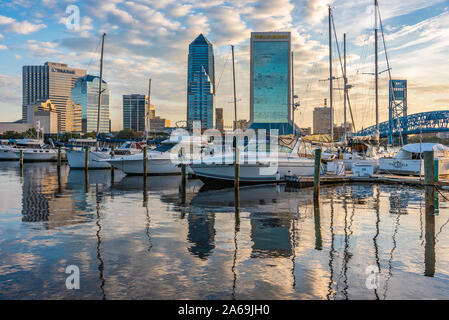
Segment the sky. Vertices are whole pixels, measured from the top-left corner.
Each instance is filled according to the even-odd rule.
[[[300,107],[295,114],[295,120],[300,127],[312,127],[313,108],[323,104],[323,100],[329,96],[329,58],[327,13],[329,4],[332,8],[338,44],[333,42],[334,73],[338,79],[335,84],[335,123],[343,123],[343,98],[341,72],[338,50],[343,54],[343,33],[347,33],[348,80],[353,87],[349,93],[356,130],[375,124],[374,65],[374,8],[372,0],[227,0],[188,1],[172,0],[85,0],[81,1],[63,0],[1,0],[0,6],[0,121],[15,121],[21,117],[22,84],[21,79],[23,65],[41,65],[47,61],[66,63],[70,66],[87,69],[89,74],[99,75],[100,35],[106,33],[105,45],[104,76],[111,90],[111,108],[112,130],[122,129],[122,95],[135,93],[146,94],[148,90],[148,78],[152,79],[151,96],[158,115],[169,119],[172,124],[186,119],[186,97],[188,44],[202,32],[214,45],[217,89],[214,106],[224,108],[225,125],[231,125],[233,120],[232,66],[230,59],[230,44],[235,46],[238,119],[249,119],[249,44],[251,31],[291,31],[294,57],[295,94],[299,96]],[[408,79],[408,114],[436,110],[449,110],[449,0],[421,0],[393,1],[379,0],[384,36],[380,36],[380,121],[388,120],[388,75],[383,42],[384,38],[393,79]],[[79,11],[80,23],[77,29],[66,27],[69,15],[66,11],[73,4]]]

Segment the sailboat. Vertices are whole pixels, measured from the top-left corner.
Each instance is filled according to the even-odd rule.
[[[95,142],[95,149],[89,152],[88,165],[88,169],[107,169],[111,167],[109,163],[99,161],[110,157],[110,148],[100,148],[99,145],[98,136],[100,129],[101,98],[102,93],[103,73],[103,63],[104,43],[105,33],[103,33],[102,38],[102,42],[100,64],[100,78],[99,82],[98,103],[97,128],[97,138]],[[81,148],[68,148],[66,151],[67,160],[70,168],[75,169],[81,169],[85,168],[85,163],[86,159],[85,154],[86,151]]]

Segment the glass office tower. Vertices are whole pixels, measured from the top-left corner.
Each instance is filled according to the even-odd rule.
[[[255,129],[278,129],[280,134],[289,134],[293,133],[291,106],[291,37],[290,32],[253,32],[251,35],[251,62],[250,95],[250,128]]]
[[[138,94],[133,94],[129,95],[123,95],[123,129],[130,129],[136,131],[145,131],[146,125],[147,101],[147,96]]]
[[[201,34],[189,45],[187,87],[187,122],[190,129],[194,121],[201,121],[203,129],[213,128],[214,108],[215,79],[213,45]]]
[[[82,120],[82,133],[93,132],[97,131],[98,108],[98,100],[99,84],[100,78],[97,76],[88,75],[78,79],[71,93],[72,97],[72,101],[81,106]],[[110,131],[109,121],[110,117],[110,107],[109,98],[110,94],[108,84],[103,80],[102,88],[103,92],[101,97],[100,120],[100,133],[109,133]]]

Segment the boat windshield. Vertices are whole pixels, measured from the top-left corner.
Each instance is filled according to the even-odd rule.
[[[122,144],[119,148],[120,149],[128,149],[132,147],[132,143],[130,142],[126,142]]]
[[[265,145],[265,150],[263,150],[263,145],[262,148],[259,144],[255,143],[249,143],[244,149],[245,152],[258,152],[260,149],[260,151],[269,152],[271,151],[269,143]],[[278,145],[278,152],[281,153],[291,153],[292,151],[292,149],[286,146],[282,145]]]
[[[162,152],[166,152],[172,149],[176,144],[161,144],[159,145],[154,149],[151,151]]]

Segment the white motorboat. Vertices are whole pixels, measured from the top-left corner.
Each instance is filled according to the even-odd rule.
[[[429,151],[433,151],[438,164],[438,175],[449,175],[449,148],[441,144],[433,143],[418,143],[414,144],[409,144],[402,147],[397,154],[390,158],[383,158],[379,159],[379,172],[408,175],[424,175],[424,152]]]
[[[9,140],[1,140],[0,149],[0,160],[18,160],[18,156],[14,153],[15,143],[11,144]]]
[[[106,148],[100,148],[97,150],[90,150],[88,160],[88,169],[108,169],[112,166],[106,162],[101,162],[100,160],[108,159],[110,156],[110,149]],[[71,169],[85,169],[85,149],[79,148],[66,148],[66,154],[68,163]]]
[[[14,154],[18,160],[20,157],[20,153],[23,152],[23,161],[56,161],[58,154],[57,150],[53,149],[48,145],[44,144],[44,142],[38,139],[21,139],[16,142],[16,146],[9,151]]]
[[[179,163],[172,161],[170,150],[179,143],[179,140],[172,140],[168,139],[163,141],[162,141],[160,145],[154,149],[147,152],[147,170],[149,175],[159,175],[180,174],[182,170],[178,166]],[[143,175],[144,168],[143,164],[144,158],[143,152],[134,154],[125,155],[118,157],[109,157],[100,163],[109,164],[129,175]]]
[[[250,144],[246,146],[241,154],[240,161],[240,174],[239,178],[240,184],[253,184],[270,183],[284,181],[286,176],[290,175],[303,176],[313,176],[314,172],[314,159],[307,157],[299,157],[298,152],[302,141],[298,138],[293,148],[280,144],[278,148],[277,156],[270,153],[261,152],[257,152],[257,144]],[[229,153],[222,156],[216,157],[212,156],[205,159],[200,163],[193,163],[190,166],[196,176],[200,178],[205,184],[217,185],[232,184],[235,179],[234,153]],[[268,146],[265,150],[269,150]]]

